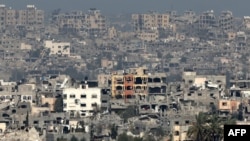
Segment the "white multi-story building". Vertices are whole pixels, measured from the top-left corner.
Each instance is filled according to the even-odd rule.
[[[95,110],[97,110],[101,105],[101,89],[99,88],[88,88],[88,86],[82,87],[81,84],[79,88],[65,88],[63,91],[63,110],[66,112],[68,112],[72,115],[70,116],[76,116],[78,113],[81,117],[90,116],[91,116]]]
[[[51,40],[47,40],[43,43],[45,43],[45,47],[50,49],[50,55],[57,55],[66,56],[70,56],[70,43],[68,42],[56,42]]]

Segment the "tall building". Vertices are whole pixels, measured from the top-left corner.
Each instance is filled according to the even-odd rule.
[[[85,28],[86,24],[85,26],[85,16],[86,16],[83,12],[79,11],[75,11],[75,12],[68,13],[64,13],[60,14],[54,16],[54,21],[59,28],[59,31],[70,31],[77,32],[84,28]]]
[[[65,13],[59,14],[54,16],[54,21],[59,28],[59,30],[65,32],[69,31],[74,32],[84,31],[90,34],[91,35],[97,35],[106,31],[106,18],[101,14],[100,10],[98,10],[93,8],[89,10],[88,13],[84,13],[81,11],[77,11],[69,13]]]
[[[132,22],[135,31],[152,30],[156,30],[160,28],[167,28],[169,24],[169,14],[161,14],[154,12],[149,12],[151,13],[143,14],[132,14]]]
[[[105,31],[106,29],[106,21],[105,17],[101,14],[100,10],[94,9],[96,8],[91,8],[88,12],[88,13],[85,17],[87,28],[87,32],[91,35],[95,35],[95,36],[99,33],[101,33]]]
[[[5,6],[6,5],[0,5],[0,29],[1,29],[5,28],[5,24],[6,22],[5,23],[6,18],[5,17],[5,13],[7,9]]]
[[[212,9],[211,11],[207,11],[202,13],[199,18],[199,29],[207,29],[211,27],[215,27],[217,26],[217,22],[216,17],[214,14],[214,12]]]
[[[11,8],[8,8],[4,5],[0,5],[0,29],[3,29],[7,27],[8,26],[26,26],[33,27],[38,26],[38,27],[43,25],[44,21],[44,11],[42,10],[37,10],[37,8],[33,5],[27,5],[27,8],[24,10],[15,10]]]
[[[233,28],[233,15],[231,11],[222,11],[220,17],[219,15],[218,23],[220,28],[224,31],[231,31]]]
[[[149,96],[152,95],[165,95],[166,93],[166,74],[164,73],[156,73],[154,74],[148,73],[148,70],[144,68],[131,68],[126,71],[122,72],[115,72],[112,74],[111,83],[111,93],[113,98],[122,98],[126,101],[128,99],[133,99],[137,98],[144,99]]]
[[[244,16],[243,19],[243,24],[245,29],[248,30],[250,29],[250,16]]]

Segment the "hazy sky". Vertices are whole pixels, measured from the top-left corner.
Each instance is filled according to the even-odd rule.
[[[250,15],[250,0],[0,0],[0,3],[4,4],[9,7],[12,7],[17,9],[21,9],[25,8],[27,4],[35,4],[38,9],[42,9],[46,11],[50,11],[54,9],[60,8],[65,11],[78,10],[82,10],[84,11],[90,8],[95,8],[100,9],[103,13],[107,14],[124,13],[128,13],[137,12],[135,13],[146,12],[152,10],[163,12],[167,10],[175,10],[181,13],[186,10],[189,9],[199,13],[200,12],[208,10],[214,10],[216,14],[224,10],[231,10],[235,16],[241,16]]]

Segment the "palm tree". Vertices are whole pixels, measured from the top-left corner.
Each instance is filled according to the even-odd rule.
[[[220,119],[216,113],[215,115],[209,116],[207,120],[207,122],[204,127],[205,127],[205,129],[204,140],[211,141],[217,141],[218,139],[223,137],[223,122],[221,118]]]
[[[187,136],[191,138],[195,141],[203,141],[203,135],[205,131],[205,127],[204,126],[206,122],[207,118],[207,115],[204,113],[199,113],[199,114],[195,116],[196,122],[188,129]]]
[[[209,141],[218,141],[224,138],[223,134],[224,136],[223,132],[225,123],[226,124],[235,124],[235,119],[231,118],[221,119],[223,118],[221,118],[216,114],[209,116],[208,121],[208,123],[206,127],[207,131],[207,133],[205,139]]]
[[[225,124],[235,124],[235,119],[229,118],[224,119],[220,118],[217,114],[210,115],[203,113],[199,113],[196,117],[196,121],[193,126],[190,127],[187,134],[189,138],[190,137],[196,141],[220,141],[222,138],[223,140],[223,129]]]

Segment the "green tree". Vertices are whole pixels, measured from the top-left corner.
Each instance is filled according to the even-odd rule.
[[[143,141],[143,139],[139,137],[135,137],[134,136],[133,141]]]
[[[182,63],[186,63],[187,62],[187,58],[183,56],[182,58],[181,56],[180,62]]]
[[[144,141],[156,141],[156,140],[153,135],[146,135],[143,140]]]
[[[30,50],[29,55],[31,58],[39,58],[42,51],[42,49],[36,49],[34,50]]]
[[[78,138],[77,138],[73,135],[70,140],[71,141],[78,141]]]
[[[18,81],[26,77],[26,75],[25,71],[24,71],[20,69],[13,69],[12,71],[11,69],[11,74],[10,81]]]
[[[54,111],[57,112],[63,112],[63,99],[64,98],[60,97],[56,99],[54,107]]]
[[[66,141],[68,140],[62,137],[61,138],[57,138],[57,141]]]
[[[94,137],[94,126],[92,122],[90,125],[90,139],[91,141]]]
[[[210,110],[212,114],[217,114],[217,107],[213,104],[210,105]]]
[[[199,113],[199,114],[195,116],[195,118],[196,122],[188,129],[187,136],[191,138],[195,141],[203,141],[203,135],[205,132],[204,123],[205,125],[207,115],[203,113]]]
[[[26,117],[25,126],[28,127],[29,125],[29,112],[27,111]]]
[[[86,141],[86,138],[83,137],[80,141]]]
[[[111,128],[111,137],[112,139],[116,139],[116,138],[118,134],[117,132],[118,128],[114,123]]]
[[[75,131],[76,132],[85,132],[85,130],[84,125],[85,127],[84,121],[79,121],[78,125]]]
[[[157,140],[161,140],[165,134],[165,132],[162,127],[157,127],[159,128],[154,129],[152,132],[155,137],[157,137]]]
[[[124,112],[122,112],[120,116],[126,121],[128,120],[126,119],[137,116],[137,107],[135,106],[128,106],[127,109],[124,110]]]
[[[170,59],[173,58],[173,54],[172,56],[169,52],[166,56],[166,59]]]
[[[118,137],[117,141],[128,141],[128,135],[127,137],[126,133],[122,133],[124,134],[120,134]]]
[[[237,119],[241,121],[244,120],[243,113],[243,105],[241,103],[239,106],[238,115]]]
[[[219,140],[223,139],[224,136],[223,131],[224,131],[223,126],[227,124],[235,124],[235,119],[230,117],[226,118],[228,119],[223,119],[218,116],[218,114],[214,114],[210,116],[209,115],[207,123],[205,129],[206,127],[206,133],[204,137],[204,139],[211,140]]]
[[[219,140],[223,139],[223,125],[228,124],[235,124],[235,119],[231,118],[223,119],[218,116],[218,114],[215,114],[209,115],[205,113],[198,113],[200,114],[196,115],[196,121],[189,129],[187,134],[188,136],[189,137],[196,141],[212,141]]]

